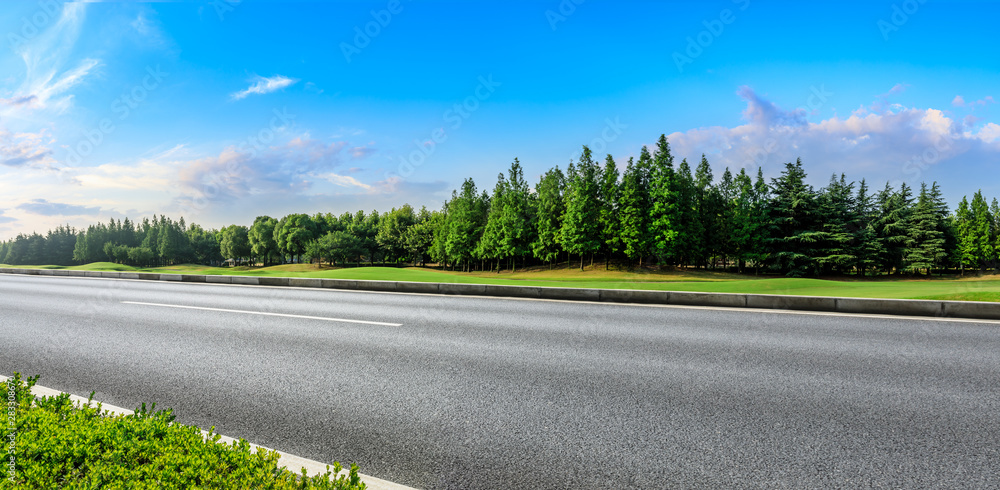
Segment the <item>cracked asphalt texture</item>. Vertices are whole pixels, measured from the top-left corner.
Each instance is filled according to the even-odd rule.
[[[179,421],[319,461],[356,462],[365,474],[420,488],[858,488],[999,488],[1000,476],[1000,324],[722,310],[135,281],[1,275],[0,280],[0,373],[41,374],[40,384],[131,409],[144,402],[174,409]],[[395,327],[124,304],[123,300],[401,323]]]

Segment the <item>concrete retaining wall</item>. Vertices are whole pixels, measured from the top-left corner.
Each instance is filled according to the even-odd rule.
[[[0,273],[15,274],[151,280],[168,281],[316,288],[346,290],[459,295],[627,303],[772,309],[830,312],[983,319],[1000,320],[1000,303],[922,300],[881,299],[748,294],[635,290],[615,290],[447,283],[402,282],[307,278],[136,273],[108,271],[83,271],[56,269],[32,269],[0,268]]]

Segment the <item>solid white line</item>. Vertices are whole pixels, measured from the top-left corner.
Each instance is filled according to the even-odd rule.
[[[307,319],[353,323],[374,325],[399,327],[403,324],[359,320],[345,319],[288,314],[228,309],[179,305],[126,301],[122,301],[123,304],[130,304],[152,306],[177,308],[225,312],[262,315]]]

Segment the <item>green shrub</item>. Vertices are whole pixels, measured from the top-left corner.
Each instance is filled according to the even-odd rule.
[[[352,464],[348,475],[338,475],[342,467],[337,462],[325,474],[311,477],[296,474],[278,466],[279,453],[260,449],[254,454],[246,441],[240,440],[230,445],[218,442],[219,436],[211,433],[207,439],[197,427],[173,423],[175,418],[170,410],[155,410],[155,404],[147,410],[145,404],[132,415],[115,415],[90,403],[74,406],[67,394],[54,397],[35,398],[29,393],[38,376],[22,380],[19,372],[1,384],[6,399],[10,387],[14,388],[16,405],[12,430],[8,410],[4,412],[4,448],[8,449],[12,432],[14,436],[15,479],[10,481],[8,464],[10,455],[5,450],[0,488],[130,488],[186,488],[321,489],[353,490],[365,488],[358,475],[358,467]]]

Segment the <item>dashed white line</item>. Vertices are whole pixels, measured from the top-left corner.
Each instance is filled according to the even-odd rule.
[[[372,321],[310,316],[290,314],[228,309],[167,304],[127,301],[122,301],[123,304],[129,304],[162,307],[201,310],[234,313],[251,314],[267,316],[273,316],[327,321],[362,324],[386,326],[399,327],[403,324]]]

